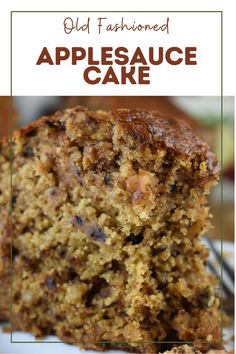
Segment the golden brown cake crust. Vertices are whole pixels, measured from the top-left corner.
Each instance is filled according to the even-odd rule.
[[[219,176],[219,163],[214,154],[209,151],[209,146],[194,134],[192,130],[186,121],[156,112],[149,112],[138,110],[119,109],[114,112],[115,116],[127,133],[135,139],[140,146],[145,146],[149,145],[157,147],[161,145],[161,146],[174,154],[186,157],[186,156],[191,157],[202,156],[203,160],[207,158],[208,162],[208,166],[209,176],[215,177]]]
[[[207,144],[195,135],[188,124],[183,120],[177,119],[167,115],[164,115],[158,112],[149,112],[138,110],[119,109],[113,112],[115,116],[127,133],[134,137],[140,145],[153,145],[160,144],[165,148],[171,150],[176,154],[179,154],[185,156],[194,156],[200,153],[205,153],[208,148]]]
[[[102,109],[103,110],[114,110],[122,108],[131,109],[138,109],[146,111],[158,111],[163,114],[167,114],[175,117],[183,119],[189,123],[195,132],[199,131],[201,128],[201,123],[192,115],[183,110],[173,102],[170,96],[95,96],[97,97],[91,96],[67,96],[62,98],[62,103],[61,109],[72,107],[79,105],[85,106],[90,110]]]
[[[161,146],[176,155],[195,158],[197,156],[202,156],[202,161],[207,159],[208,163],[209,178],[213,179],[219,176],[220,172],[219,163],[214,154],[210,152],[209,147],[203,140],[195,135],[187,122],[155,111],[149,112],[141,110],[118,109],[112,112],[114,121],[118,121],[126,133],[134,138],[136,142],[136,148],[142,148],[145,146],[159,147]],[[51,122],[56,127],[60,128],[60,122],[58,122],[58,118],[63,115],[65,111],[62,110],[51,116],[44,117],[22,128],[17,130],[13,133],[13,137],[20,134],[30,135],[31,132],[45,124]],[[85,107],[78,106],[73,109],[73,112],[87,111]],[[94,115],[93,112],[88,111],[87,113],[92,115],[94,119],[99,119],[99,116]],[[3,139],[3,142],[7,143],[7,139]]]

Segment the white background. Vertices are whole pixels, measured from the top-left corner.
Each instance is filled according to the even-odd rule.
[[[12,20],[12,95],[21,95],[127,95],[220,95],[221,81],[221,20],[220,13],[125,13],[83,13],[13,13]],[[56,46],[69,48],[74,47],[94,47],[95,60],[101,60],[101,47],[106,46],[115,48],[120,46],[128,48],[131,55],[139,45],[142,49],[144,54],[147,55],[149,46],[155,48],[162,46],[167,49],[174,46],[182,48],[189,47],[197,47],[197,65],[171,65],[165,62],[157,66],[150,65],[150,85],[141,85],[128,83],[124,85],[117,85],[113,83],[90,85],[83,78],[83,73],[88,65],[87,57],[76,65],[71,65],[71,58],[64,61],[59,65],[42,64],[37,66],[36,62],[43,48],[47,47],[55,63],[55,50]],[[108,17],[102,23],[120,23],[122,16],[126,23],[130,24],[134,22],[144,24],[165,24],[169,16],[169,35],[165,32],[109,32],[105,30],[99,35],[97,24],[99,17]],[[64,19],[69,16],[74,19],[78,17],[81,24],[85,24],[90,16],[91,33],[74,31],[70,34],[65,34],[63,26]],[[115,64],[113,66],[119,81],[121,67]],[[102,71],[102,78],[109,66],[97,65]],[[96,78],[98,74],[94,73],[90,76]]]
[[[233,1],[226,2],[222,0],[215,1],[209,0],[199,1],[179,0],[178,3],[174,0],[170,1],[155,2],[146,0],[145,2],[137,2],[120,0],[119,3],[104,0],[99,2],[93,1],[80,2],[72,0],[61,0],[55,1],[42,0],[39,2],[27,0],[11,0],[7,2],[1,2],[0,41],[0,49],[1,53],[0,60],[0,95],[10,95],[10,10],[17,10],[84,10],[149,10],[153,11],[168,10],[223,10],[224,26],[224,78],[223,87],[225,95],[234,95],[235,89],[235,47],[232,33],[235,33],[235,25]],[[37,84],[29,78],[27,73],[24,74],[24,81],[20,83],[23,89],[25,80],[30,82],[28,89],[28,93],[33,95],[33,90]],[[209,77],[207,72],[203,81],[199,79],[202,89],[201,94],[213,94],[207,91],[206,86],[208,87]],[[155,94],[162,94],[162,83],[159,79],[156,83],[157,90]],[[31,30],[29,30],[26,37],[21,39],[22,43],[30,42]],[[183,94],[183,83],[181,78],[177,94],[179,95]],[[164,94],[173,94],[172,90],[173,80],[170,79],[168,91]],[[63,94],[71,94],[71,92],[65,92],[68,88],[69,84],[67,79],[67,82],[63,82],[64,89]],[[48,82],[45,82],[43,95],[51,94],[48,90]],[[196,24],[198,31],[202,31],[201,20]],[[53,29],[48,26],[45,41]],[[211,51],[212,45],[214,48],[214,43],[209,42],[208,50]],[[207,26],[204,37],[208,38],[208,30],[210,26]],[[56,81],[55,86],[62,86],[62,83]],[[193,94],[187,90],[185,90],[184,94]],[[142,94],[146,93],[146,85],[142,92]],[[208,67],[211,72],[212,62]],[[191,81],[192,87],[197,83]],[[32,44],[31,50],[33,53],[34,47]],[[135,93],[132,86],[132,94],[136,94]],[[26,52],[21,54],[26,57]],[[81,91],[76,94],[83,94]],[[98,94],[102,94],[100,90]],[[97,94],[97,91],[92,94]]]

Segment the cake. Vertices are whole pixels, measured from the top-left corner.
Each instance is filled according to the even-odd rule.
[[[114,348],[143,353],[158,353],[170,348],[161,342],[192,342],[199,351],[205,352],[211,348],[221,348],[221,328],[218,296],[215,290],[216,279],[204,269],[208,253],[200,238],[210,227],[210,217],[207,198],[210,188],[216,184],[220,173],[217,159],[209,150],[208,145],[195,135],[186,122],[159,113],[139,110],[119,109],[112,111],[88,111],[80,106],[44,117],[25,127],[14,132],[12,140],[12,194],[9,190],[9,172],[11,156],[8,138],[1,141],[0,188],[0,215],[1,253],[0,276],[2,296],[1,313],[5,319],[9,317],[9,251],[11,222],[12,231],[12,328],[30,332],[39,338],[50,333],[55,334],[64,342],[76,344],[85,349],[105,350]],[[8,205],[11,197],[12,218]]]

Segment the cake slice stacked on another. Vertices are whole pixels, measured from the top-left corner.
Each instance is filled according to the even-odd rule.
[[[202,140],[194,135],[186,123],[158,113],[124,109],[113,111],[87,111],[79,106],[45,117],[13,134],[12,199],[13,278],[12,311],[14,328],[31,332],[38,337],[53,332],[66,342],[77,344],[81,347],[102,350],[113,348],[124,348],[131,351],[155,353],[164,350],[164,345],[152,342],[167,341],[193,341],[201,351],[219,346],[220,338],[219,300],[215,294],[215,279],[204,269],[208,253],[199,238],[210,228],[207,195],[219,176],[219,166],[216,158]],[[1,143],[0,196],[1,237],[2,247],[1,285],[6,283],[9,234],[8,204],[9,200],[9,169],[10,157],[8,140]],[[4,317],[8,316],[5,295]]]

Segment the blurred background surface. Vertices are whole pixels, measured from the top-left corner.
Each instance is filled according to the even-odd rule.
[[[54,113],[56,110],[71,107],[78,105],[82,105],[92,110],[97,109],[138,108],[150,110],[157,110],[165,114],[169,114],[188,121],[197,134],[207,141],[211,148],[216,154],[218,158],[222,163],[223,169],[223,183],[220,183],[212,192],[210,198],[210,205],[212,213],[214,216],[212,220],[214,228],[209,232],[209,236],[216,239],[234,240],[234,97],[223,97],[223,115],[221,121],[221,97],[202,97],[185,96],[187,97],[147,96],[140,97],[134,96],[99,96],[89,97],[71,96],[59,97],[41,96],[21,97],[19,96],[12,99],[12,125],[13,129],[26,125],[41,116]],[[0,137],[6,136],[10,136],[10,115],[11,99],[8,97],[0,97]]]

